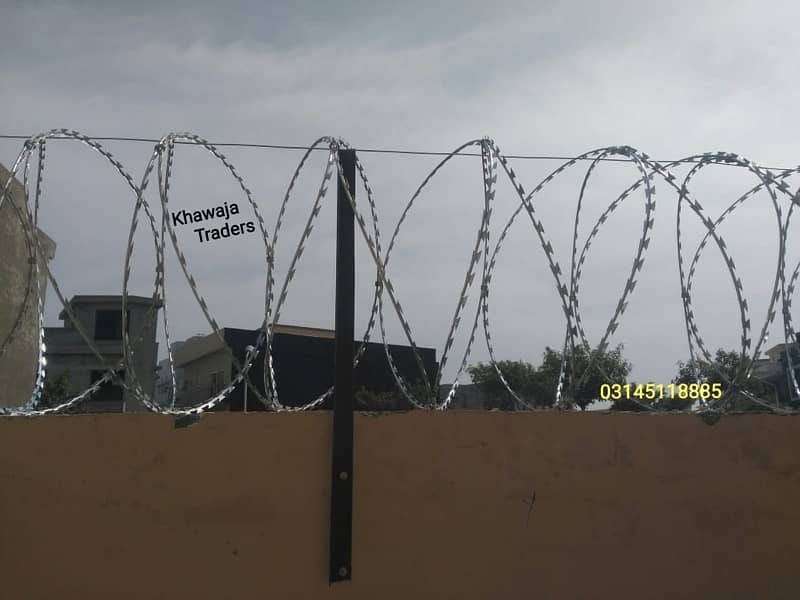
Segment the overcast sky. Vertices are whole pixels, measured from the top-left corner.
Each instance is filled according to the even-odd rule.
[[[322,135],[341,136],[356,147],[448,151],[468,140],[490,135],[507,154],[574,155],[599,147],[628,144],[663,160],[716,150],[734,151],[767,166],[792,167],[800,158],[800,84],[797,79],[799,4],[746,2],[382,2],[6,2],[0,19],[0,133],[28,135],[63,126],[98,136],[158,137],[171,131],[190,131],[213,141],[308,145]],[[435,347],[441,355],[479,221],[482,204],[480,159],[462,157],[437,177],[403,228],[389,270],[419,345]],[[41,226],[59,244],[52,269],[65,294],[118,293],[134,197],[100,158],[74,142],[49,143]],[[658,180],[654,236],[639,284],[611,344],[624,343],[638,381],[667,382],[687,355],[676,258],[674,193]],[[517,221],[501,254],[491,293],[492,330],[498,358],[539,362],[544,347],[562,344],[564,319],[542,249],[527,218]],[[263,317],[264,245],[256,234],[201,244],[188,226],[179,230],[179,239],[202,291],[220,325],[255,328]],[[590,342],[598,341],[617,302],[639,239],[644,203],[640,193],[627,200],[602,231],[587,262],[579,297]],[[763,322],[776,265],[776,221],[766,195],[758,195],[721,230],[743,278],[756,336]],[[290,294],[283,322],[333,327],[333,194],[329,195]],[[708,249],[697,272],[696,314],[708,347],[735,348],[741,333],[731,284],[717,250]],[[171,205],[190,210],[234,202],[252,218],[242,193],[221,166],[195,148],[177,150]],[[363,153],[362,159],[375,192],[384,238],[390,234],[405,203],[438,159]],[[247,182],[271,229],[300,152],[258,149],[224,149]],[[585,164],[548,186],[535,200],[563,270],[568,273],[572,225]],[[325,153],[318,153],[303,172],[278,250],[279,280],[301,233],[324,167]],[[755,182],[751,175],[718,166],[702,173],[693,189],[713,218]],[[172,258],[167,273],[172,340],[209,330]],[[602,165],[587,194],[581,239],[608,203],[637,177],[633,165]],[[149,296],[153,277],[152,242],[142,230],[137,237],[132,292]],[[362,244],[359,248],[357,328],[364,330],[375,270]],[[108,142],[107,146],[139,180],[153,144]],[[494,241],[519,201],[501,173],[492,227]],[[528,191],[558,162],[515,160],[513,165]],[[450,364],[459,363],[478,295],[474,287]],[[0,162],[11,166],[21,141],[0,140]],[[687,248],[695,249],[702,229],[689,218]],[[404,343],[396,318],[388,312],[390,342]],[[53,325],[60,307],[48,291],[47,316]],[[469,362],[488,357],[482,335]],[[797,247],[790,245],[789,266],[797,263]],[[781,341],[777,327],[766,348]]]

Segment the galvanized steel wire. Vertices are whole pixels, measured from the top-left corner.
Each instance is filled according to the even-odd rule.
[[[796,337],[791,317],[791,302],[800,272],[800,262],[791,270],[786,257],[790,222],[799,195],[786,182],[800,167],[778,170],[766,169],[735,153],[717,152],[693,155],[676,161],[660,162],[629,146],[611,146],[567,159],[528,192],[496,143],[489,138],[473,139],[444,155],[411,196],[383,250],[377,203],[365,169],[356,150],[356,166],[367,201],[361,201],[348,187],[338,157],[338,149],[352,149],[345,140],[325,135],[308,147],[291,146],[304,151],[283,197],[274,226],[269,228],[254,197],[234,165],[217,146],[192,133],[169,133],[156,141],[139,183],[99,141],[74,130],[58,129],[26,138],[7,181],[1,183],[0,206],[6,201],[14,179],[21,171],[26,211],[11,202],[30,256],[24,300],[8,334],[0,341],[0,361],[8,349],[28,309],[35,305],[39,342],[33,361],[37,366],[34,387],[25,406],[0,409],[0,414],[29,416],[63,412],[94,395],[105,382],[114,381],[139,400],[149,411],[174,415],[197,415],[218,405],[241,383],[269,410],[294,411],[316,408],[332,394],[333,388],[294,407],[281,402],[273,361],[273,335],[334,174],[342,183],[376,270],[376,283],[368,323],[353,363],[356,368],[377,325],[387,361],[401,394],[417,408],[446,410],[453,402],[480,329],[486,342],[490,360],[503,384],[519,405],[536,408],[508,383],[500,369],[492,337],[489,304],[492,279],[503,245],[512,226],[524,212],[530,221],[549,267],[565,318],[563,349],[565,356],[582,347],[590,354],[589,365],[582,373],[563,363],[553,392],[556,408],[574,409],[573,393],[584,381],[619,326],[643,269],[654,225],[656,184],[664,184],[677,195],[676,229],[680,288],[690,358],[714,362],[698,327],[691,296],[697,267],[708,242],[713,241],[721,254],[734,289],[741,331],[740,368],[732,379],[720,373],[728,392],[716,402],[701,398],[699,409],[719,413],[731,410],[736,392],[772,412],[792,412],[755,397],[743,388],[768,337],[768,332],[780,308],[785,344],[794,345]],[[127,240],[122,291],[123,359],[110,365],[78,321],[51,271],[36,233],[48,140],[68,139],[87,145],[115,169],[130,190],[134,208]],[[241,362],[227,345],[180,246],[168,212],[175,148],[187,144],[203,149],[223,165],[253,212],[263,244],[265,279],[263,316],[255,348]],[[436,374],[428,378],[411,327],[390,278],[390,258],[403,226],[426,187],[455,156],[481,156],[484,206]],[[231,383],[198,404],[187,408],[175,408],[176,378],[170,342],[165,264],[168,239],[185,279],[213,334],[220,340],[235,368]],[[579,298],[580,282],[590,247],[610,215],[638,191],[642,191],[644,211],[641,233],[619,300],[601,338],[592,344],[582,322]],[[145,332],[128,333],[126,318],[135,235],[143,219],[153,239],[156,257],[152,298],[161,302],[173,404],[161,407],[144,388],[134,368],[136,346]],[[763,326],[754,334],[742,282],[719,227],[735,210],[760,191],[766,191],[776,218],[779,254]],[[68,317],[92,353],[108,368],[102,378],[58,407],[38,408],[47,371],[47,352],[44,335],[42,272],[52,286]],[[569,269],[565,273],[535,207],[535,199],[548,185],[574,167],[587,162],[575,213]],[[312,151],[326,151],[328,156],[315,198],[283,281],[276,282],[274,259],[278,241],[295,185]],[[714,220],[690,191],[692,180],[708,165],[736,166],[751,173],[755,184]],[[598,165],[606,161],[625,162],[635,167],[635,181],[607,206],[581,245],[579,225],[587,191]],[[421,393],[401,374],[387,342],[385,307],[389,303],[413,352],[424,389]],[[503,173],[520,201],[493,244],[489,241],[498,177]],[[470,330],[450,391],[440,400],[441,379],[464,321]],[[694,254],[686,253],[683,225],[687,208],[707,230]],[[264,376],[260,387],[248,375],[258,354],[264,357]],[[155,174],[161,215],[144,198]],[[671,171],[677,164],[693,163],[681,182]],[[478,302],[473,316],[464,315],[468,300],[477,288]],[[793,364],[789,363],[790,385],[800,394]],[[29,173],[35,156],[35,191],[30,194]],[[632,400],[648,411],[656,410],[653,404]],[[125,381],[115,374],[125,368]]]

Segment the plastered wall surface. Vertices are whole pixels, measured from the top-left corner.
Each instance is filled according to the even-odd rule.
[[[211,413],[189,428],[174,429],[173,419],[154,415],[91,415],[0,419],[0,599],[301,598],[375,599],[656,598],[800,598],[800,417],[728,416],[712,427],[690,415],[653,416],[561,413],[517,414],[470,412],[357,415],[355,431],[353,581],[328,586],[328,539],[331,414],[319,412],[306,414]]]
[[[29,287],[29,276],[34,276],[31,270],[28,242],[33,243],[35,239],[27,237],[20,223],[20,214],[29,217],[22,184],[16,178],[10,183],[9,192],[0,204],[0,291],[0,345],[5,341],[19,318],[19,323],[0,363],[0,380],[5,388],[0,395],[0,407],[15,407],[26,402],[30,397],[35,380],[39,336],[35,284]],[[48,261],[54,257],[57,245],[38,229],[36,234]],[[9,171],[0,163],[0,196],[10,175]],[[42,291],[46,292],[47,277],[45,269],[40,266],[39,281]],[[32,296],[26,305],[26,295],[29,291]]]

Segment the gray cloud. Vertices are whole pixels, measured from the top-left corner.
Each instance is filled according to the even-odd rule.
[[[468,139],[492,134],[504,152],[571,154],[606,145],[631,144],[657,157],[673,158],[702,151],[724,149],[743,153],[763,164],[793,165],[800,126],[792,117],[800,89],[793,79],[795,6],[773,7],[768,19],[756,3],[674,3],[659,6],[636,3],[430,3],[421,2],[281,3],[136,3],[43,2],[18,4],[5,12],[0,28],[0,105],[4,106],[3,133],[32,133],[63,125],[97,135],[159,136],[171,130],[190,130],[211,139],[306,144],[323,134],[341,135],[356,145],[447,150]],[[480,164],[478,159],[462,159],[442,173],[403,230],[391,271],[420,343],[442,347],[480,215]],[[89,152],[55,141],[47,171],[45,229],[59,244],[55,275],[75,294],[91,287],[119,290],[122,254],[132,211],[131,196]],[[615,340],[625,342],[640,379],[670,378],[675,361],[685,357],[674,242],[675,196],[659,181],[656,229],[644,276]],[[552,280],[529,222],[523,214],[504,250],[492,295],[492,319],[503,355],[537,361],[544,345],[560,346],[563,323]],[[187,252],[220,323],[258,321],[263,259],[256,239],[201,248],[186,239]],[[631,199],[600,237],[587,265],[581,300],[589,330],[596,336],[610,315],[634,252],[642,211],[641,194]],[[332,309],[320,301],[332,292],[330,244],[333,224],[330,196],[304,260],[285,318],[317,325],[332,325]],[[436,160],[364,154],[363,159],[378,197],[383,234],[387,237],[408,198]],[[229,178],[194,150],[180,148],[174,190],[176,206],[199,207],[242,198]],[[271,225],[299,154],[261,150],[230,150]],[[763,312],[775,252],[768,247],[736,252],[753,230],[764,240],[776,234],[768,223],[755,229],[756,214],[773,218],[766,206],[747,218],[733,219],[726,235],[759,315]],[[580,173],[548,188],[536,202],[566,271]],[[283,235],[282,256],[296,244],[321,173],[322,156],[305,173]],[[715,217],[748,183],[718,168],[697,187]],[[587,214],[595,215],[632,181],[633,170],[606,166],[593,186]],[[730,297],[730,286],[715,250],[707,250],[705,280],[708,306]],[[736,314],[708,315],[701,328],[720,345],[737,341]],[[150,144],[109,144],[138,179],[151,149]],[[556,164],[517,161],[514,166],[529,190]],[[517,204],[501,176],[493,239]],[[173,339],[204,328],[196,313],[177,314],[172,308]],[[369,305],[371,264],[363,251],[360,260],[360,316]],[[0,140],[0,162],[12,164],[20,144]],[[141,284],[149,292],[149,263],[142,245]],[[172,301],[190,298],[176,272]],[[75,233],[77,222],[104,223]],[[394,341],[402,340],[396,323],[391,330]],[[487,357],[481,342],[475,358]]]

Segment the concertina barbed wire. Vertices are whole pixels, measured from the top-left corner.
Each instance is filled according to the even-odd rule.
[[[121,163],[95,139],[73,130],[57,129],[27,138],[0,192],[0,208],[21,168],[25,207],[10,203],[23,231],[29,257],[24,299],[6,336],[0,342],[0,361],[7,351],[30,305],[35,306],[38,328],[35,381],[28,403],[17,408],[0,408],[0,414],[35,416],[66,411],[92,396],[107,382],[116,382],[153,412],[178,416],[198,415],[218,405],[242,382],[268,410],[299,411],[316,408],[333,393],[333,388],[295,407],[280,402],[272,357],[273,336],[302,256],[334,174],[342,185],[376,269],[375,289],[368,323],[353,361],[355,369],[377,324],[390,370],[402,395],[416,408],[445,410],[452,404],[480,327],[487,345],[489,360],[502,384],[521,407],[535,409],[506,379],[499,366],[491,334],[489,311],[490,283],[504,242],[512,225],[524,211],[534,228],[552,276],[565,319],[562,359],[582,347],[589,355],[588,364],[580,373],[562,360],[554,392],[555,408],[574,409],[573,395],[593,369],[603,370],[596,362],[619,325],[644,265],[654,223],[656,177],[677,193],[677,257],[681,296],[691,366],[699,359],[714,363],[697,325],[691,298],[695,273],[704,250],[711,240],[720,251],[735,292],[741,329],[740,365],[733,377],[717,373],[728,387],[717,401],[701,397],[693,408],[710,414],[731,411],[736,392],[770,412],[796,412],[765,401],[743,388],[763,347],[780,304],[786,348],[797,344],[791,319],[791,302],[800,271],[800,261],[787,277],[786,251],[789,225],[800,191],[792,192],[786,179],[800,172],[800,166],[775,172],[734,153],[716,152],[693,155],[680,160],[660,162],[629,146],[613,146],[594,150],[562,162],[528,193],[496,143],[489,137],[468,141],[449,153],[427,175],[406,204],[384,251],[374,193],[356,151],[355,165],[366,196],[368,219],[346,182],[337,151],[352,148],[341,138],[323,136],[306,149],[290,180],[273,229],[268,230],[258,206],[240,173],[217,146],[192,133],[169,133],[156,143],[138,184]],[[108,162],[125,181],[135,200],[125,255],[122,294],[123,358],[110,366],[77,319],[50,270],[36,232],[48,139],[71,139],[89,146]],[[197,145],[219,160],[240,188],[255,216],[263,243],[266,277],[263,320],[256,340],[241,363],[227,344],[189,268],[168,215],[170,182],[176,145]],[[436,373],[431,381],[425,370],[408,321],[389,277],[389,261],[401,228],[423,190],[450,160],[470,150],[481,155],[483,184],[483,208],[467,270]],[[236,371],[229,384],[203,402],[187,408],[175,408],[176,376],[170,341],[165,269],[167,236],[170,241],[183,274],[211,330],[221,342]],[[581,274],[593,241],[611,214],[640,187],[644,194],[644,220],[635,255],[618,303],[599,342],[592,348],[583,326],[578,295]],[[768,192],[777,221],[778,259],[765,321],[754,342],[748,306],[740,277],[718,228],[736,209],[763,189]],[[128,333],[126,309],[135,234],[142,218],[152,234],[156,258],[152,300],[145,322],[149,323],[158,298],[161,303],[172,403],[170,407],[158,405],[143,388],[134,368],[134,346],[144,336],[144,329],[133,336]],[[48,280],[71,322],[93,354],[108,368],[100,379],[64,403],[47,409],[38,407],[46,375],[43,292]],[[539,193],[565,171],[586,160],[590,163],[583,178],[575,215],[568,278],[563,271],[533,202]],[[315,200],[283,281],[275,285],[274,258],[283,220],[296,183],[312,151],[328,149],[328,156]],[[630,161],[638,170],[639,178],[614,199],[596,221],[581,247],[578,229],[585,194],[593,172],[601,161]],[[734,201],[713,221],[689,190],[691,181],[709,164],[744,167],[754,178],[755,185]],[[400,372],[387,344],[385,310],[387,301],[396,314],[420,372],[424,390],[414,389]],[[470,333],[449,392],[440,400],[438,389],[464,315],[470,291],[477,286],[480,295],[470,328]],[[489,233],[498,176],[501,172],[507,177],[520,201],[492,246]],[[685,206],[707,230],[687,265],[682,225]],[[154,172],[161,206],[160,221],[144,197]],[[263,394],[250,378],[248,372],[263,349]],[[669,170],[680,163],[694,164],[680,182]],[[795,394],[800,393],[789,351],[788,377]],[[36,158],[35,191],[30,195],[31,162]],[[641,408],[655,412],[659,407],[631,398]],[[125,368],[124,380],[115,374]]]

